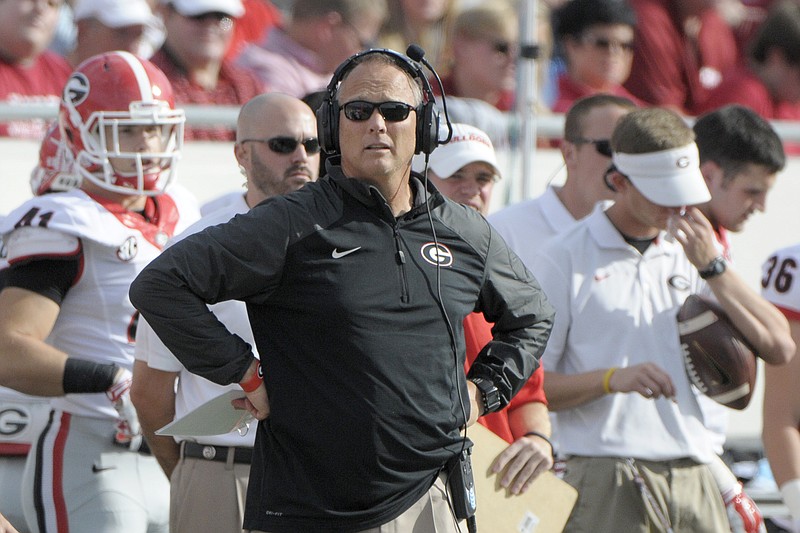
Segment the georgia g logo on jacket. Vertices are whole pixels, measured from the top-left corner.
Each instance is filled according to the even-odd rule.
[[[438,243],[430,242],[423,245],[420,251],[421,255],[425,261],[435,266],[448,267],[453,264],[453,254],[447,247]]]

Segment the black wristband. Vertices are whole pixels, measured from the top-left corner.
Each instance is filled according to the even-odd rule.
[[[107,391],[111,386],[119,367],[113,364],[103,364],[76,358],[67,358],[62,381],[62,386],[65,393],[97,393]]]
[[[551,455],[555,458],[555,452],[553,444],[549,438],[543,434],[539,432],[535,431],[529,431],[522,436],[533,436],[538,437],[545,441],[550,446],[551,450]]]

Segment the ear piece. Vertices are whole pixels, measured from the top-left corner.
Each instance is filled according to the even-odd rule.
[[[239,170],[242,176],[247,177],[247,172],[245,168],[241,165],[238,165]]]
[[[404,70],[413,78],[421,82],[423,93],[423,102],[416,114],[416,135],[415,152],[429,154],[439,145],[439,117],[432,88],[420,66],[411,59],[397,52],[387,49],[371,49],[354,55],[339,66],[334,73],[332,78],[327,87],[327,96],[316,112],[319,142],[322,150],[329,154],[340,153],[338,134],[340,109],[336,97],[337,88],[347,73],[358,64],[357,60],[369,54],[382,54],[391,58],[395,64]]]

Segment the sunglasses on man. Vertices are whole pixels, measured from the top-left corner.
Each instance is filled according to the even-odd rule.
[[[392,101],[376,103],[360,100],[355,100],[344,104],[342,108],[347,119],[358,122],[369,120],[376,108],[385,121],[392,122],[400,122],[406,120],[412,110],[416,111],[416,108],[408,104],[402,102]]]
[[[593,144],[596,150],[599,154],[609,158],[612,157],[612,150],[609,139],[596,139],[582,138],[578,138],[570,141],[574,144]]]
[[[281,154],[288,154],[294,152],[301,143],[308,155],[313,155],[320,152],[320,145],[317,137],[310,137],[302,140],[298,140],[292,137],[284,136],[278,136],[267,139],[243,139],[240,143],[251,142],[259,142],[267,144],[271,151]]]

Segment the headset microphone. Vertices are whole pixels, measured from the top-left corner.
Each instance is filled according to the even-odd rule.
[[[446,139],[440,140],[438,144],[446,144],[451,140],[453,132],[452,124],[449,118],[443,84],[438,74],[433,67],[424,57],[425,51],[418,44],[412,44],[407,47],[406,54],[407,56],[414,61],[422,64],[432,73],[437,82],[440,91],[443,110],[448,129],[448,134]]]

